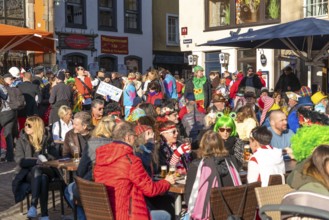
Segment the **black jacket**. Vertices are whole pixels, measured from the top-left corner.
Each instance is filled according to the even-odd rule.
[[[210,104],[212,97],[211,83],[210,83],[208,79],[207,79],[203,86],[204,98],[204,108],[206,109]],[[186,81],[185,86],[184,97],[186,97],[186,94],[190,93],[194,94],[194,89],[193,78],[191,78]]]
[[[51,143],[52,143],[50,136],[46,131],[42,141],[42,150],[36,153],[32,145],[31,145],[25,132],[22,130],[16,144],[15,160],[17,164],[16,169],[16,173],[13,180],[12,185],[12,189],[15,199],[15,203],[22,201],[30,190],[30,183],[25,181],[26,177],[32,168],[37,165],[37,159],[38,155],[42,154],[46,156],[48,160],[56,159],[58,157],[58,153],[55,148]]]
[[[16,87],[23,93],[26,103],[24,109],[20,110],[18,113],[19,116],[25,117],[34,115],[38,114],[38,108],[37,103],[35,98],[38,97],[38,103],[40,103],[42,99],[41,92],[38,86],[30,82],[26,81],[21,83]]]
[[[301,87],[300,82],[296,75],[293,73],[291,73],[287,75],[284,72],[280,77],[275,87],[275,91],[287,92],[288,91],[296,91],[300,90]]]
[[[251,87],[255,88],[256,93],[257,95],[260,91],[263,85],[262,85],[261,81],[257,75],[255,73],[252,77],[252,82],[253,86]],[[251,77],[246,76],[240,81],[239,88],[239,89],[244,88],[247,86],[246,83],[247,79]]]
[[[104,138],[97,138],[93,137],[88,140],[88,143],[86,147],[83,151],[82,154],[77,171],[77,176],[84,178],[82,179],[92,180],[92,169],[96,159],[96,149],[101,146],[105,145],[111,142],[112,139],[103,137]]]

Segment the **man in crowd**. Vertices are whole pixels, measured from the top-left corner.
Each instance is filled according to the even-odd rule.
[[[99,99],[94,99],[92,102],[91,106],[91,110],[92,122],[93,126],[97,126],[100,120],[102,119],[104,111],[104,104],[105,104],[103,100]]]
[[[134,154],[133,146],[135,145],[136,137],[135,131],[132,124],[125,122],[118,123],[113,132],[113,137],[114,141],[106,145],[99,147],[96,151],[96,162],[94,172],[95,182],[102,183],[106,185],[111,206],[115,219],[150,219],[150,214],[153,219],[163,219],[164,215],[168,216],[164,219],[170,219],[170,215],[167,213],[159,213],[159,211],[148,211],[144,197],[153,197],[164,193],[169,190],[171,184],[175,183],[173,176],[169,175],[163,180],[155,182],[151,179],[144,168],[141,160],[136,156]]]
[[[77,66],[76,69],[77,76],[75,79],[75,85],[79,94],[81,95],[83,99],[82,102],[82,110],[90,110],[91,106],[92,98],[92,85],[91,80],[84,68],[81,66]]]
[[[280,77],[275,87],[274,91],[279,91],[283,92],[292,91],[294,92],[300,90],[301,87],[300,82],[296,75],[293,73],[293,69],[289,66],[288,66],[283,70],[283,74]]]
[[[298,98],[300,98],[301,97],[297,94],[293,92],[286,92],[286,93],[288,100],[288,105],[290,110],[289,111],[287,120],[288,122],[288,128],[292,130],[295,134],[299,127],[299,123],[297,114],[298,106]]]
[[[268,129],[272,134],[272,139],[270,145],[273,147],[280,148],[278,149],[286,150],[289,154],[291,151],[291,147],[290,149],[291,142],[291,138],[294,134],[293,131],[287,128],[287,118],[285,114],[280,110],[275,110],[271,112],[270,117],[270,127],[268,127]]]
[[[250,92],[254,92],[255,94],[259,94],[260,91],[263,86],[259,78],[255,73],[254,75],[254,71],[253,67],[249,66],[247,69],[247,75],[240,81],[239,88],[244,88],[245,93]]]
[[[80,156],[87,145],[87,142],[90,136],[90,132],[93,128],[92,124],[91,123],[91,117],[89,113],[82,111],[81,112],[77,112],[74,116],[73,125],[73,129],[72,129],[66,133],[65,137],[64,142],[63,152],[62,153],[63,157],[69,157],[73,158],[75,152],[78,152]]]

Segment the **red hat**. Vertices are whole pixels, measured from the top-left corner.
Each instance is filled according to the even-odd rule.
[[[152,127],[145,125],[137,125],[135,128],[135,132],[137,136],[138,136],[143,133],[147,131],[148,130],[152,130]]]

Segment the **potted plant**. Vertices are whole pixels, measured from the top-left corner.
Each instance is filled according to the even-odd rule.
[[[279,18],[279,14],[280,8],[277,0],[270,0],[270,5],[269,3],[268,9],[269,17],[272,19],[277,19]]]

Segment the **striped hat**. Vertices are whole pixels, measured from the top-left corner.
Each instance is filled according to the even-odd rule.
[[[300,95],[303,97],[308,96],[312,96],[312,91],[309,87],[305,86],[302,86],[299,92],[299,96]]]
[[[270,110],[274,103],[274,99],[268,96],[262,96],[261,98],[264,104],[264,106],[261,117],[260,121],[260,125],[262,125],[263,121],[264,122],[267,112]]]

